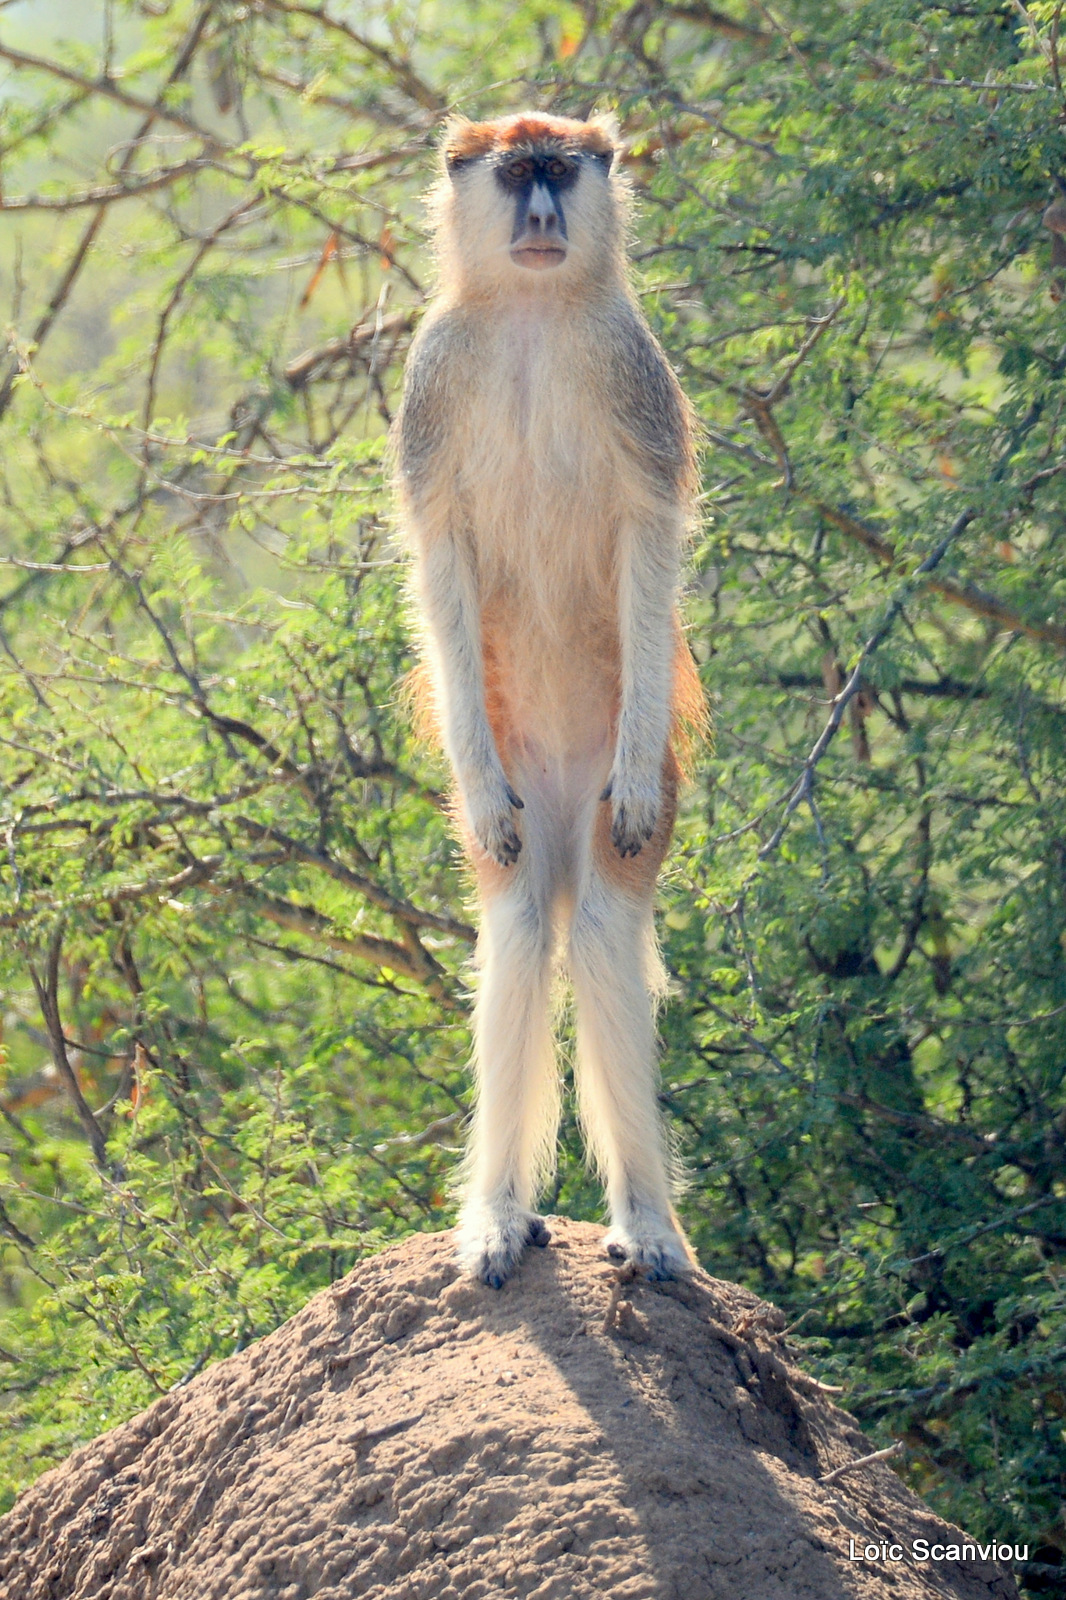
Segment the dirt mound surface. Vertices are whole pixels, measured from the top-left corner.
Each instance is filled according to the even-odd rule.
[[[274,1334],[212,1368],[41,1478],[0,1523],[0,1595],[5,1600],[402,1600],[654,1600],[825,1600],[956,1596],[968,1600],[1015,1597],[1012,1579],[988,1562],[851,1561],[849,1544],[963,1544],[962,1535],[938,1520],[881,1461],[822,1484],[819,1479],[872,1449],[853,1423],[788,1358],[780,1314],[744,1290],[706,1277],[674,1286],[628,1281],[603,1258],[601,1229],[552,1218],[552,1246],[528,1253],[515,1279],[498,1294],[457,1275],[449,1235],[419,1236],[357,1267]]]

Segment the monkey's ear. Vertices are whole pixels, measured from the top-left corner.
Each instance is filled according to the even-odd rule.
[[[604,164],[605,170],[609,170],[617,154],[620,141],[620,130],[617,118],[613,113],[602,113],[589,118],[586,125],[588,131],[587,144],[590,153]]]
[[[446,170],[452,178],[465,166],[486,153],[493,143],[492,125],[473,122],[461,116],[452,116],[445,125],[442,148]]]

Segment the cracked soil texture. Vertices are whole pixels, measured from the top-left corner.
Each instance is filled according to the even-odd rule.
[[[779,1313],[744,1289],[700,1275],[683,1285],[624,1282],[602,1254],[602,1228],[552,1218],[550,1248],[528,1251],[514,1279],[497,1293],[458,1275],[449,1235],[417,1236],[359,1265],[273,1334],[209,1369],[41,1477],[0,1522],[0,1597],[4,1600],[578,1600],[911,1600],[931,1596],[1007,1600],[1018,1594],[1010,1575],[989,1563],[871,1565],[848,1560],[849,1540],[963,1543],[880,1461],[823,1486],[818,1479],[874,1447],[790,1359]]]

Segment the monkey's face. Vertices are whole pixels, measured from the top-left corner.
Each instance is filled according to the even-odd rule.
[[[514,206],[509,253],[511,261],[524,270],[557,269],[566,259],[568,248],[564,196],[574,190],[581,176],[581,159],[535,145],[529,152],[499,159],[494,165],[494,176],[503,194]]]
[[[465,281],[517,289],[537,275],[544,281],[586,279],[602,272],[618,244],[621,207],[610,176],[613,148],[600,125],[576,123],[568,119],[527,116],[490,124],[462,124],[445,149],[449,187],[442,210],[442,242]]]

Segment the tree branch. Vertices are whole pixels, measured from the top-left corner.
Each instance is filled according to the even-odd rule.
[[[260,841],[277,843],[291,858],[315,867],[336,881],[352,889],[376,907],[409,926],[429,928],[473,943],[476,933],[471,927],[452,918],[421,910],[409,902],[391,894],[372,880],[347,867],[323,850],[310,847],[273,826],[263,824],[243,815],[233,819],[250,837]]]
[[[53,1062],[65,1086],[92,1150],[95,1162],[102,1170],[107,1164],[106,1138],[84,1095],[68,1055],[58,999],[59,968],[64,928],[62,921],[54,931],[48,946],[43,977],[32,962],[28,963],[32,981],[48,1034]]]
[[[442,115],[447,109],[447,101],[421,79],[408,62],[397,58],[392,52],[359,33],[348,23],[329,14],[324,7],[289,3],[284,0],[256,0],[255,10],[272,12],[277,15],[306,17],[335,32],[339,33],[388,70],[398,87],[420,106],[436,115]]]
[[[997,598],[971,584],[958,584],[947,578],[931,578],[928,587],[953,603],[998,623],[1006,629],[1066,651],[1066,627],[1050,622],[1030,622]],[[821,501],[812,501],[814,508],[834,526],[861,545],[889,568],[898,560],[894,545],[865,524],[842,510]]]
[[[372,935],[352,935],[339,933],[328,918],[311,906],[286,900],[246,884],[226,885],[258,914],[278,926],[309,936],[350,957],[366,961],[379,968],[387,968],[425,986],[436,999],[443,996],[441,967],[419,944],[416,948]]]
[[[38,350],[47,337],[57,317],[68,299],[107,213],[107,203],[102,203],[94,212],[65,270],[31,336],[31,344]],[[193,24],[167,77],[164,89],[174,84],[184,75],[192,61],[214,7],[215,0],[207,0]],[[141,140],[146,136],[162,112],[158,103],[146,107],[147,112],[118,168],[120,178],[124,178],[131,169]],[[11,361],[0,385],[0,419],[7,411],[20,368],[17,354]],[[91,92],[95,86],[83,80],[81,86]],[[27,57],[28,62],[38,58]]]
[[[58,62],[19,51],[0,43],[0,59],[7,60],[14,66],[42,72],[69,83],[89,95],[101,95],[129,109],[140,111],[150,117],[152,121],[162,120],[175,126],[215,147],[228,148],[229,142],[199,124],[184,114],[165,105],[161,97],[154,103],[122,90],[116,82],[107,78],[92,80]],[[164,90],[176,80],[172,77],[168,77]]]
[[[130,182],[113,184],[62,196],[51,196],[32,194],[0,199],[0,211],[31,210],[67,211],[95,205],[107,205],[114,201],[136,197],[165,187],[181,178],[217,164],[207,158],[195,158],[145,174],[139,174]]]
[[[950,530],[898,590],[880,623],[863,647],[848,680],[834,702],[831,714],[821,734],[805,760],[802,773],[789,795],[781,821],[768,842],[757,852],[760,861],[775,853],[780,844],[792,815],[801,803],[813,800],[814,772],[839,729],[846,707],[861,687],[863,671],[869,659],[888,635],[919,581],[937,567],[950,547],[977,515],[973,508],[967,508],[957,517]]]

